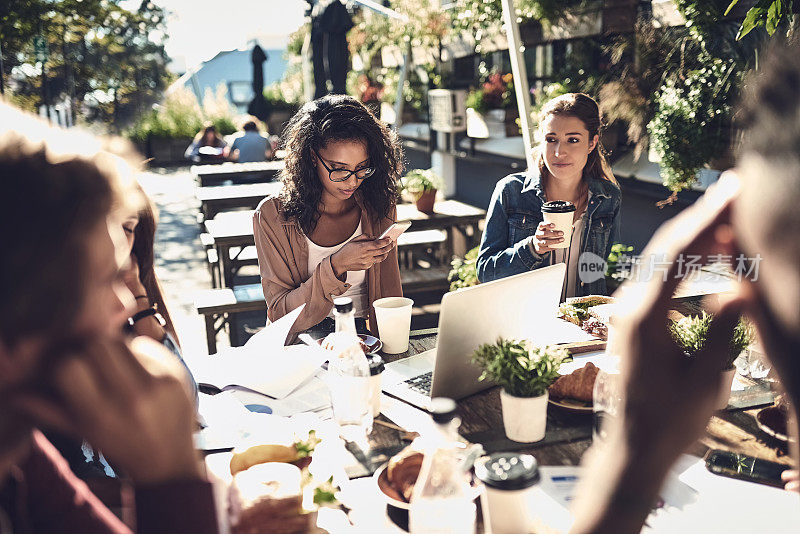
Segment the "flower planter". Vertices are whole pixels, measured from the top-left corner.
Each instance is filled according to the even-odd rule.
[[[481,113],[471,108],[467,108],[467,136],[475,138],[502,138],[511,137],[519,135],[519,129],[516,123],[516,119],[519,113],[515,110],[494,109]]]
[[[500,393],[504,427],[506,435],[509,439],[517,442],[528,443],[540,441],[545,437],[547,413],[548,393],[538,397],[518,397],[508,394],[504,389]]]
[[[193,141],[191,138],[173,138],[149,137],[146,142],[146,146],[145,155],[153,160],[149,164],[153,166],[185,162],[184,154],[186,150]]]
[[[721,384],[720,385],[720,390],[716,405],[716,410],[724,410],[728,405],[731,393],[732,384],[736,373],[736,367],[721,372],[720,377]]]
[[[416,200],[415,202],[418,210],[423,213],[430,214],[434,212],[434,207],[437,193],[436,189],[424,191]]]

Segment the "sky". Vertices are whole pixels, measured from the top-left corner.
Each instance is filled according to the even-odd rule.
[[[259,37],[266,48],[284,48],[287,41],[287,36],[303,24],[303,14],[307,3],[303,0],[152,0],[172,14],[168,17],[166,51],[179,65],[184,57],[186,67],[192,67],[213,57],[218,51],[243,47],[251,37]],[[139,0],[127,0],[137,5]]]

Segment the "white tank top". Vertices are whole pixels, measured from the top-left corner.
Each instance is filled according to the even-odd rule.
[[[346,277],[346,282],[351,286],[342,296],[350,297],[353,301],[355,314],[356,317],[367,317],[369,305],[365,271],[348,271]],[[323,260],[335,253],[351,240],[362,233],[362,226],[360,221],[355,231],[348,239],[339,244],[329,247],[319,246],[306,236],[308,248],[308,270],[310,276],[314,271]],[[333,309],[328,316],[333,317]]]

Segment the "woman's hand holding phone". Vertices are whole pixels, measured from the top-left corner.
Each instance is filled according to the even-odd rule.
[[[390,238],[374,239],[362,234],[346,244],[338,251],[331,256],[331,263],[335,275],[342,280],[348,271],[353,271],[366,270],[376,264],[385,260],[395,243]]]

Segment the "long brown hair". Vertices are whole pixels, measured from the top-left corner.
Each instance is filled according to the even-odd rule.
[[[150,304],[155,306],[166,322],[165,328],[175,341],[179,343],[172,320],[165,303],[161,286],[154,269],[154,242],[157,223],[157,217],[156,208],[142,190],[142,195],[145,199],[143,207],[139,210],[138,215],[139,220],[134,232],[134,240],[132,252],[136,255],[139,272],[139,278],[145,289]]]
[[[128,188],[134,160],[123,152],[130,149],[126,142],[96,138],[76,128],[68,131],[52,128],[39,119],[0,102],[0,216],[0,226],[4,231],[4,251],[0,258],[0,341],[10,346],[29,336],[41,336],[48,340],[71,338],[76,318],[84,304],[90,244],[86,238],[120,203],[131,209],[138,209],[136,194]]]
[[[583,170],[583,187],[588,189],[588,182],[592,179],[604,180],[619,185],[606,159],[606,152],[599,137],[604,127],[602,116],[597,102],[586,93],[568,93],[552,99],[545,104],[539,114],[539,124],[550,115],[563,115],[577,118],[582,122],[588,131],[590,140],[598,134],[598,142],[592,151],[588,154],[588,158]],[[545,191],[550,174],[545,163],[543,150],[539,150],[537,164]]]
[[[198,146],[204,146],[221,147],[224,145],[224,141],[218,132],[216,126],[210,123],[206,123],[203,128],[196,135],[192,143],[197,143],[201,145]],[[213,144],[210,145],[200,144],[204,142],[205,137],[209,132],[214,134]]]

